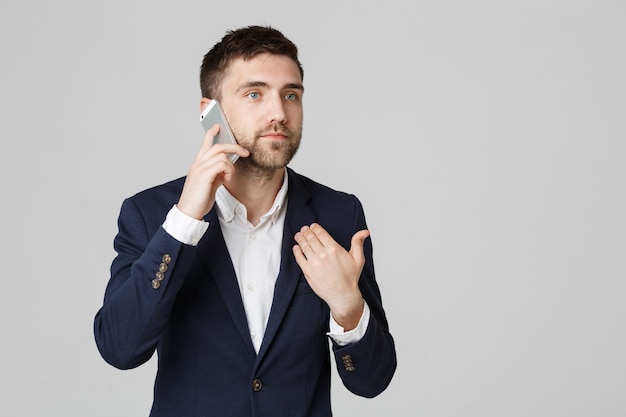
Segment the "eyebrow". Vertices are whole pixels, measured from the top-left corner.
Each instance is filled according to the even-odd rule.
[[[267,83],[263,81],[251,81],[244,84],[237,89],[237,91],[240,91],[248,88],[257,87],[265,87],[265,88],[269,87],[268,83]],[[280,89],[295,89],[299,90],[304,91],[304,86],[300,83],[289,83],[285,85]]]

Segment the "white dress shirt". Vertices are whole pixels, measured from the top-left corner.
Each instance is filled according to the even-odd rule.
[[[288,181],[286,171],[283,183],[270,210],[261,217],[259,223],[255,226],[248,221],[246,207],[233,197],[224,186],[219,187],[216,193],[216,207],[219,221],[237,278],[253,344],[258,354],[266,327],[273,299],[274,288],[280,268],[282,240],[286,212]],[[163,225],[165,231],[182,243],[196,246],[210,225],[206,222],[196,220],[182,213],[175,204],[169,212]],[[364,310],[357,328],[347,332],[335,322],[331,315],[328,334],[341,346],[361,340],[366,331],[370,313],[368,305],[364,302]]]

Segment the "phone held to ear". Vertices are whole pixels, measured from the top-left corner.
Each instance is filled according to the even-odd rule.
[[[211,128],[216,124],[220,124],[220,129],[218,133],[214,138],[213,143],[233,144],[237,143],[227,121],[221,106],[217,100],[211,100],[199,117],[204,128],[205,132]],[[230,161],[234,164],[240,156],[233,153],[227,155]]]

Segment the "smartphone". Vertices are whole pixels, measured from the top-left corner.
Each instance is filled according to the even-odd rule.
[[[213,143],[220,143],[235,144],[237,143],[228,123],[221,106],[217,100],[211,100],[199,117],[204,128],[205,132],[216,124],[220,124],[220,129],[218,133],[215,137]],[[232,153],[227,155],[233,164],[237,161],[239,155]]]

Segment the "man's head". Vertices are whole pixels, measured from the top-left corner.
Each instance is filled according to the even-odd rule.
[[[212,98],[219,100],[238,144],[250,151],[250,156],[237,162],[241,172],[271,173],[286,166],[295,154],[299,146],[301,138],[303,114],[302,97],[304,89],[302,82],[303,70],[298,60],[296,46],[279,32],[272,28],[252,26],[230,32],[205,56],[201,71],[202,97],[200,105],[201,112]]]
[[[298,51],[296,45],[288,39],[279,31],[271,27],[249,26],[229,32],[205,55],[201,66],[200,77],[200,82],[202,97],[221,100],[221,84],[232,62],[236,59],[240,58],[246,61],[262,54],[279,55],[285,56],[291,59],[296,63],[300,73],[300,77],[303,78],[303,70],[298,58]]]

